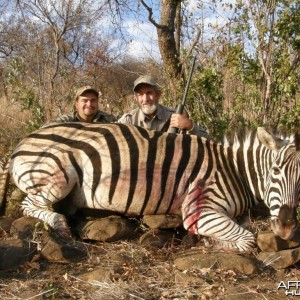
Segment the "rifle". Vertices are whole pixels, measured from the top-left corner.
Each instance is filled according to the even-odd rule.
[[[194,68],[196,59],[196,56],[194,56],[193,59],[192,64],[189,75],[187,83],[185,89],[182,102],[179,104],[176,110],[176,113],[181,114],[183,113],[184,108],[186,100],[189,87],[190,83]],[[178,132],[178,128],[170,127],[172,128],[169,128],[168,132],[172,133],[176,133]]]

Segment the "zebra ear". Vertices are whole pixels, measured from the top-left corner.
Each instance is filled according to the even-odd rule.
[[[285,142],[281,139],[277,137],[274,136],[268,132],[262,127],[258,127],[257,130],[257,134],[258,138],[262,144],[269,148],[269,149],[277,151],[285,145]]]

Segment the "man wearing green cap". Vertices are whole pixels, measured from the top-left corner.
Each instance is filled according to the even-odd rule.
[[[120,123],[124,123],[131,124],[147,128],[147,129],[159,131],[164,131],[166,126],[165,125],[170,118],[170,127],[174,127],[186,131],[191,134],[195,134],[201,136],[208,137],[206,131],[194,123],[186,116],[182,114],[176,114],[174,109],[168,108],[158,103],[161,95],[161,92],[154,77],[148,75],[144,75],[137,78],[134,82],[133,90],[134,92],[134,98],[137,103],[138,107],[130,112],[123,115],[118,121]]]
[[[90,123],[94,122],[99,123],[108,123],[115,122],[116,118],[112,115],[106,113],[99,110],[99,92],[95,89],[90,86],[83,86],[77,90],[75,97],[75,105],[76,111],[70,115],[63,115],[57,118],[54,122],[86,122]]]

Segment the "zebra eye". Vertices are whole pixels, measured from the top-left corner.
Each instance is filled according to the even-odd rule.
[[[278,167],[274,167],[273,170],[274,175],[279,175],[280,173],[280,169]]]

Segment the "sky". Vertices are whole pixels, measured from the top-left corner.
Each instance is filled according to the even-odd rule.
[[[150,57],[156,59],[160,59],[160,53],[158,47],[157,35],[155,27],[149,23],[139,23],[134,20],[128,20],[125,25],[128,29],[127,31],[129,36],[131,40],[128,45],[128,54],[133,57],[137,58],[141,58]]]
[[[127,34],[130,40],[127,51],[130,56],[137,58],[151,57],[159,61],[160,56],[157,39],[157,35],[155,27],[147,19],[146,14],[146,10],[143,8],[145,15],[143,16],[139,15],[139,17],[143,18],[142,21],[132,18],[128,18],[124,25]],[[202,26],[203,34],[203,38],[208,38],[213,35],[213,29],[224,24],[230,13],[227,8],[226,11],[220,5],[216,10],[212,10],[209,0],[206,4],[204,1],[200,2],[204,5],[203,10],[196,6],[199,1],[193,0],[188,1],[187,10],[194,15],[197,20],[196,22]],[[156,21],[159,22],[158,11],[156,14]],[[226,1],[230,3],[235,1]]]
[[[159,61],[160,59],[160,53],[158,47],[157,34],[155,26],[148,21],[148,13],[144,7],[139,3],[139,9],[129,4],[128,15],[124,19],[122,25],[123,33],[126,37],[127,42],[126,55],[136,58],[147,58],[149,57]],[[185,8],[194,18],[195,22],[201,25],[203,34],[202,35],[204,39],[213,36],[213,28],[216,28],[226,20],[227,16],[225,15],[221,6],[216,9],[213,9],[212,1],[188,0]],[[159,23],[159,12],[160,0],[143,0],[150,6],[153,8],[154,19]],[[119,47],[124,45],[124,40],[120,38],[119,40],[114,37],[111,42],[113,47]],[[106,17],[98,23],[101,28],[110,27],[111,22]],[[236,2],[233,0],[224,0],[227,2]],[[130,3],[137,5],[137,0]],[[201,9],[199,6],[200,4],[204,6]],[[224,5],[223,0],[220,5]]]

